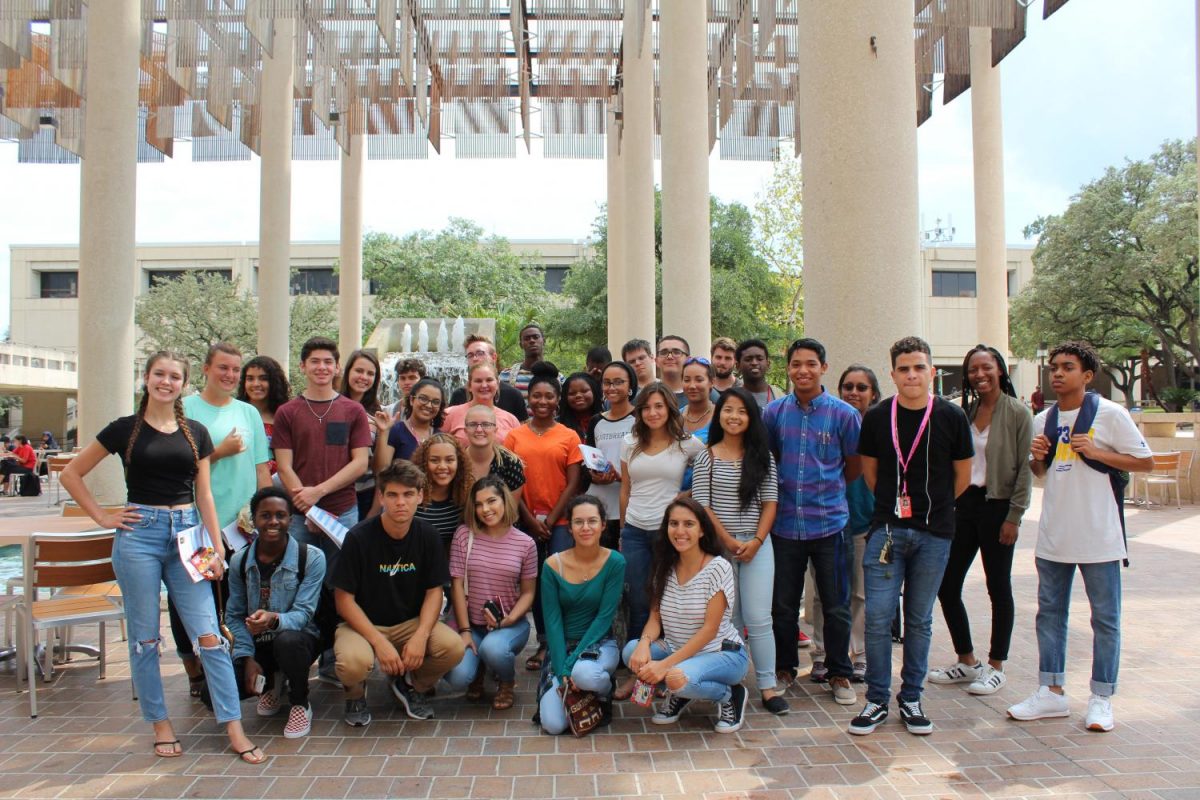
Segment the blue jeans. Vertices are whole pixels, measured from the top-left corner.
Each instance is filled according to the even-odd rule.
[[[539,646],[544,645],[546,640],[545,633],[545,626],[541,601],[541,576],[546,558],[557,553],[568,549],[574,545],[574,541],[566,525],[554,525],[550,527],[551,535],[549,539],[545,541],[535,540],[537,546],[538,570],[534,603],[532,610]]]
[[[903,588],[904,632],[903,659],[899,697],[900,701],[915,701],[920,699],[927,670],[932,627],[932,612],[948,558],[951,540],[921,530],[891,526],[877,526],[869,531],[863,561],[866,604],[867,701],[886,705],[889,701],[892,664],[892,624]],[[879,564],[880,555],[890,531],[892,541],[892,563]]]
[[[210,581],[193,582],[181,562],[175,539],[176,532],[197,524],[197,514],[193,508],[170,511],[163,509],[134,504],[142,517],[129,531],[117,530],[111,561],[124,599],[132,680],[136,689],[143,718],[150,723],[168,719],[159,662],[161,646],[160,629],[160,587],[164,582],[203,666],[218,722],[223,724],[241,719],[239,695],[227,642],[220,633]],[[198,640],[205,635],[215,636],[217,643],[210,647],[200,645]]]
[[[1077,567],[1082,575],[1091,611],[1091,625],[1093,633],[1093,656],[1090,688],[1093,694],[1109,697],[1115,694],[1120,660],[1120,627],[1122,586],[1119,561],[1082,564],[1062,563],[1036,558],[1035,562],[1039,578],[1036,629],[1039,652],[1039,683],[1044,686],[1063,686],[1065,682],[1065,668],[1068,634],[1068,613],[1074,573]]]
[[[686,686],[672,692],[683,698],[721,703],[730,700],[732,686],[741,682],[749,667],[749,660],[744,646],[734,650],[700,653],[677,664],[674,668],[682,671],[687,679]],[[660,639],[650,644],[651,659],[657,661],[667,657],[674,651],[665,641]],[[639,643],[636,638],[626,644],[622,654],[623,661],[627,665]]]
[[[642,630],[649,618],[650,605],[647,584],[651,573],[654,544],[658,537],[658,530],[648,530],[626,524],[622,530],[620,543],[621,551],[626,560],[626,586],[629,613],[628,636],[633,640],[640,638]]]
[[[823,615],[823,638],[829,677],[851,679],[852,673],[849,651],[851,623],[849,606],[850,588],[850,558],[855,549],[845,529],[818,539],[789,539],[775,535],[771,536],[776,566],[772,598],[772,624],[777,655],[775,669],[796,673],[798,662],[796,647],[798,632],[798,619],[805,576],[810,562],[813,566],[817,593],[821,596]]]
[[[326,560],[325,586],[332,589],[333,581],[340,552],[339,546],[329,537],[323,533],[310,531],[307,526],[305,516],[297,512],[292,515],[289,527],[289,535],[296,539],[299,544],[310,544],[319,548],[325,556]],[[348,528],[353,528],[359,521],[358,509],[356,505],[336,517],[340,523]]]
[[[736,584],[736,596],[733,611],[733,625],[739,630],[746,629],[749,647],[753,658],[757,688],[761,691],[775,688],[776,645],[772,628],[772,600],[775,566],[773,546],[769,535],[750,562],[742,563],[731,557],[729,561],[733,566]]]
[[[500,682],[515,682],[515,656],[524,649],[529,640],[530,624],[525,618],[511,625],[490,631],[472,626],[471,634],[479,654],[466,647],[462,660],[443,678],[457,692],[465,689],[475,677],[481,660],[496,676]]]
[[[603,699],[611,695],[612,687],[612,677],[619,663],[619,651],[616,641],[610,638],[599,643],[594,649],[598,656],[594,659],[579,658],[571,670],[571,680],[580,690],[594,692]],[[550,676],[550,687],[542,696],[539,702],[540,724],[547,733],[555,735],[560,734],[567,730],[569,724],[566,715],[562,698],[558,691],[559,679],[555,676]]]

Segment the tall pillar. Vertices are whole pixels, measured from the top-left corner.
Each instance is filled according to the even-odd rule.
[[[660,15],[660,90],[662,189],[662,269],[663,275],[662,332],[681,335],[689,341],[694,354],[708,354],[711,335],[711,315],[709,159],[707,20],[706,4],[695,0],[662,0]]]
[[[87,29],[88,65],[85,82],[84,152],[81,169],[78,383],[80,442],[88,442],[109,422],[133,411],[134,303],[136,292],[135,232],[140,8],[139,0],[111,0],[102,13],[89,13]],[[120,503],[126,498],[122,471],[117,459],[106,459],[88,476],[88,485],[101,503]]]
[[[614,358],[620,359],[620,350],[627,338],[629,328],[626,301],[622,291],[628,282],[625,260],[624,177],[621,149],[621,134],[615,108],[610,107],[607,116],[606,166],[607,180],[607,221],[606,244],[607,266],[607,344]]]
[[[621,141],[625,206],[622,213],[625,256],[625,285],[617,289],[625,305],[625,328],[621,335],[623,341],[633,338],[643,338],[654,344],[656,327],[655,282],[655,228],[653,159],[654,89],[651,23],[648,5],[644,0],[629,0],[625,5],[622,46],[623,72],[623,129]]]
[[[858,360],[875,368],[885,388],[890,365],[888,350],[892,342],[904,336],[923,334],[923,300],[918,241],[918,186],[912,4],[871,0],[844,0],[838,3],[799,3],[799,27],[804,38],[799,49],[799,106],[804,167],[805,299],[805,333],[824,342],[829,353],[831,382],[847,364]]]
[[[362,189],[366,139],[361,135],[350,136],[350,152],[341,151],[341,213],[339,267],[339,349],[344,356],[362,346],[363,303],[362,278]]]
[[[969,34],[976,244],[977,308],[977,340],[994,347],[1007,357],[1009,353],[1007,277],[1007,252],[1005,232],[1004,157],[1003,150],[1000,67],[992,67],[992,30],[985,27],[971,27]]]
[[[261,102],[262,120],[261,145],[259,272],[258,282],[259,308],[258,353],[274,357],[285,369],[289,366],[291,165],[293,105],[293,62],[295,42],[295,21],[281,18],[275,20],[273,56],[263,58]]]

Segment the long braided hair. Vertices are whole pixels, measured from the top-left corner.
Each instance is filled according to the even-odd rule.
[[[968,375],[970,361],[975,354],[982,353],[987,353],[995,360],[1000,376],[999,382],[1001,392],[1013,397],[1017,396],[1003,356],[997,349],[981,343],[969,350],[964,358],[962,367],[963,387],[961,398],[961,404],[969,419],[974,419],[974,413],[980,401],[980,396],[971,384]]]
[[[136,413],[136,417],[123,458],[127,472],[130,464],[134,445],[144,424],[144,418],[148,403],[148,388],[146,380],[157,362],[161,360],[170,360],[182,366],[184,385],[188,381],[190,370],[186,357],[171,351],[158,351],[150,356],[143,375],[142,396]],[[176,397],[173,406],[175,420],[192,449],[196,470],[198,470],[199,459],[198,448],[185,416],[181,397]]]

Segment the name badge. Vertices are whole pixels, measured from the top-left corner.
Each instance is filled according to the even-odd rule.
[[[901,495],[897,497],[895,509],[895,516],[900,519],[907,519],[912,517],[912,509],[911,498],[906,495]]]

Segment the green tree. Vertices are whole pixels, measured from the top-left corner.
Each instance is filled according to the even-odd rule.
[[[1108,168],[1103,176],[1083,187],[1063,214],[1039,219],[1026,229],[1026,235],[1040,235],[1034,254],[1034,277],[1011,305],[1014,353],[1030,358],[1038,342],[1052,342],[1066,338],[1088,338],[1112,365],[1109,373],[1123,371],[1116,366],[1147,348],[1163,365],[1169,386],[1175,386],[1177,371],[1196,378],[1200,347],[1197,293],[1200,286],[1197,250],[1196,163],[1195,142],[1167,141],[1151,158]],[[1121,375],[1127,385],[1132,376]]]
[[[771,177],[763,191],[757,198],[753,211],[755,249],[777,275],[788,296],[786,312],[779,322],[788,328],[803,328],[803,280],[802,170],[800,160],[785,154],[776,164]]]
[[[710,197],[710,248],[712,311],[712,333],[738,339],[757,337],[771,341],[784,335],[778,323],[787,298],[787,288],[755,249],[753,220],[749,210],[740,203],[726,203]],[[564,348],[577,353],[607,340],[607,213],[605,209],[595,221],[595,253],[593,257],[572,267],[564,283],[564,295],[571,301],[548,314],[556,338]],[[662,279],[661,274],[661,196],[656,192],[655,254],[656,258],[656,313],[661,316]]]

